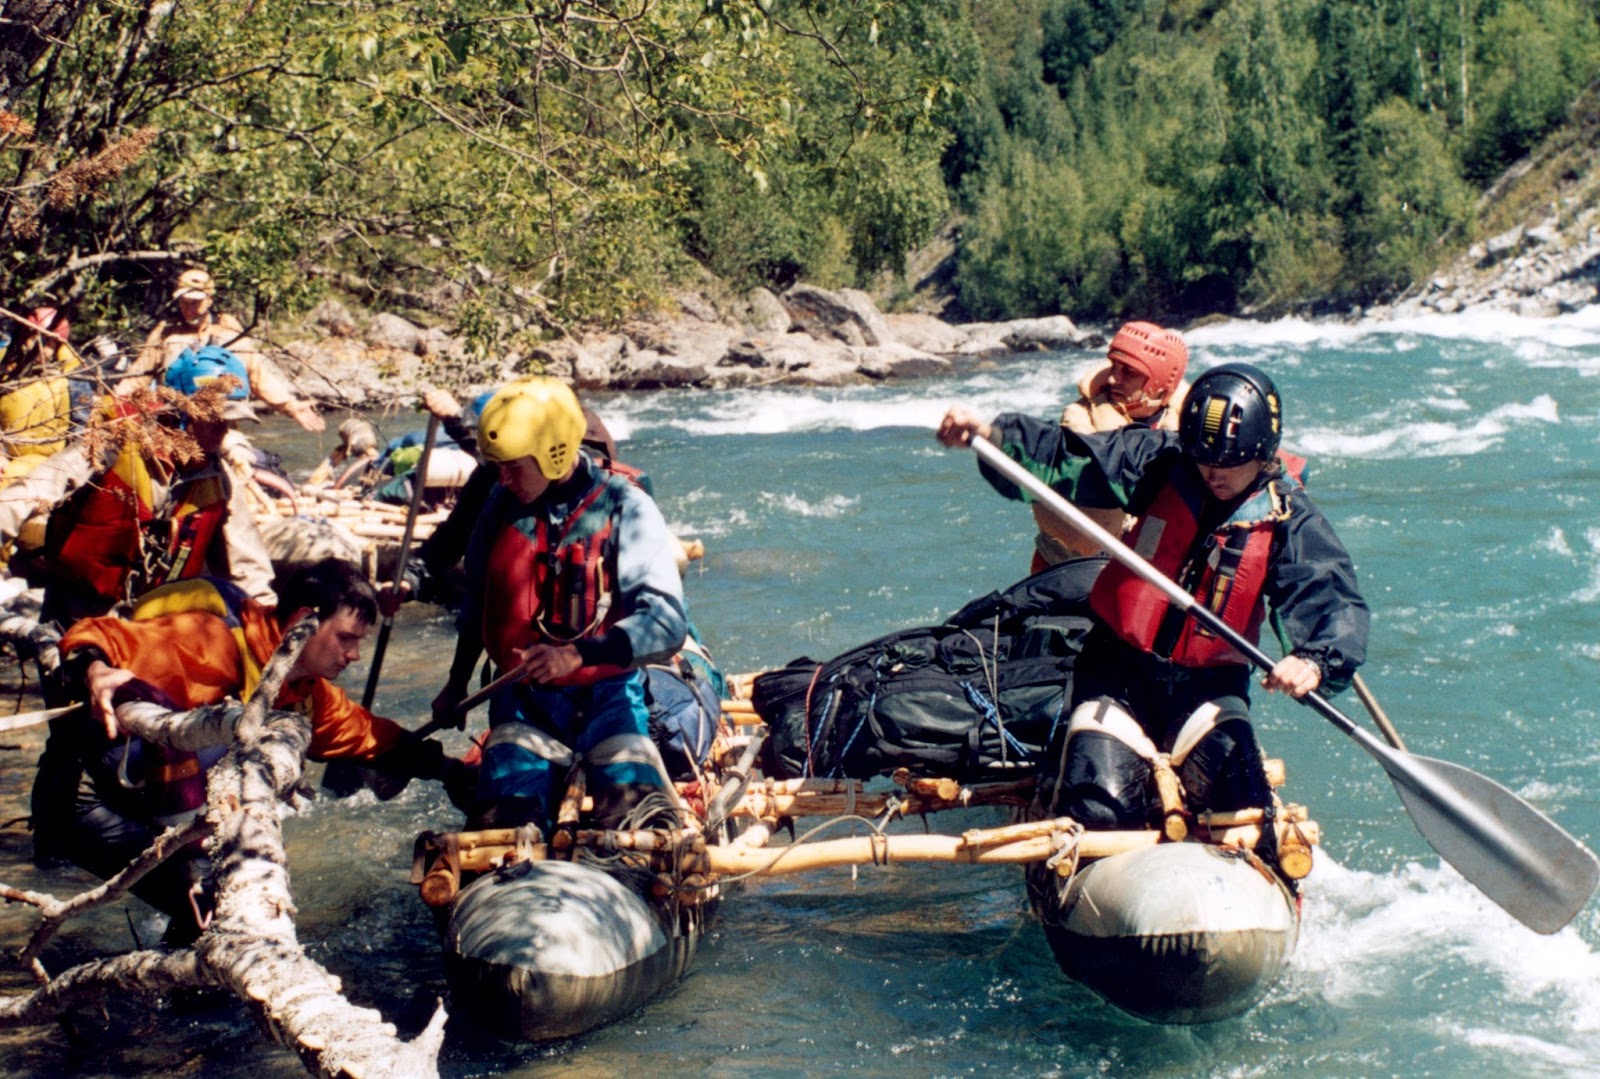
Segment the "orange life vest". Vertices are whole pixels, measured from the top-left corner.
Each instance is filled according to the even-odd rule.
[[[1249,641],[1256,643],[1266,610],[1262,595],[1269,569],[1271,546],[1278,525],[1289,517],[1291,499],[1300,489],[1305,460],[1280,452],[1285,474],[1272,478],[1238,506],[1210,535],[1200,536],[1198,515],[1209,493],[1193,469],[1180,463],[1139,521],[1128,541],[1135,551]],[[1099,574],[1089,596],[1092,609],[1126,643],[1153,653],[1172,604],[1164,593],[1115,561]],[[1211,667],[1248,662],[1232,646],[1190,617],[1185,619],[1168,656],[1174,664],[1192,667]]]
[[[239,698],[247,703],[261,680],[262,669],[248,644],[241,615],[247,597],[236,585],[219,579],[201,578],[175,582],[152,590],[136,605],[129,617],[135,622],[190,611],[205,611],[224,620],[239,649],[244,677]],[[155,821],[166,828],[191,819],[204,804],[206,795],[206,768],[222,755],[223,747],[200,754],[146,741],[141,750],[143,769],[142,795],[146,810]]]

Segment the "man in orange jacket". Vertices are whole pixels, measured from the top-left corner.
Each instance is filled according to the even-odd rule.
[[[61,639],[61,653],[72,684],[81,686],[90,709],[78,717],[77,742],[87,777],[79,788],[67,846],[72,861],[104,877],[119,871],[165,828],[191,817],[204,803],[204,771],[227,747],[191,754],[126,738],[115,723],[115,704],[132,699],[155,699],[186,710],[234,696],[248,701],[286,629],[312,614],[321,622],[295,662],[273,707],[307,713],[312,727],[310,759],[351,758],[406,779],[414,776],[444,781],[451,791],[470,790],[475,783],[474,770],[445,754],[439,742],[416,738],[389,719],[370,714],[331,683],[359,656],[360,644],[377,620],[376,592],[358,569],[333,559],[298,570],[279,586],[276,612],[257,603],[226,582],[200,577],[154,590],[136,608],[131,621],[108,616],[76,622]],[[133,892],[173,917],[168,943],[183,943],[198,933],[209,909],[209,865],[199,851],[170,861],[135,887]]]

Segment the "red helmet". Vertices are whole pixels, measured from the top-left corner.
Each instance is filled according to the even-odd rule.
[[[1182,379],[1187,366],[1188,352],[1186,345],[1177,333],[1148,322],[1135,321],[1122,324],[1109,346],[1109,358],[1127,365],[1143,373],[1147,381],[1142,394],[1153,403],[1165,403]]]
[[[28,321],[38,328],[58,335],[64,340],[70,336],[70,323],[55,306],[41,306],[32,310],[29,315]]]

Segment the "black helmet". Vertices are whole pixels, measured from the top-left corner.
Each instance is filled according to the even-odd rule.
[[[1197,463],[1229,468],[1257,460],[1271,460],[1281,440],[1281,402],[1274,383],[1263,372],[1249,364],[1233,363],[1216,367],[1197,377],[1185,400],[1179,428],[1180,442],[1185,452]]]

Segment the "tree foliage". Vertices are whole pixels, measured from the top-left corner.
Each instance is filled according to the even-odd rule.
[[[14,307],[45,296],[74,302],[81,322],[120,324],[157,312],[177,262],[206,260],[247,316],[300,310],[331,285],[376,307],[420,311],[467,325],[483,341],[624,315],[706,269],[737,285],[860,284],[891,271],[953,215],[961,223],[956,284],[966,309],[990,316],[1184,314],[1363,299],[1405,286],[1472,228],[1472,195],[1540,141],[1600,70],[1596,8],[1583,0],[917,0],[358,0],[338,4],[293,0],[6,0],[0,24],[0,235],[6,254],[4,290]]]
[[[8,243],[10,292],[67,291],[109,320],[161,302],[169,256],[200,258],[265,313],[304,305],[326,280],[367,292],[377,306],[488,304],[515,322],[557,327],[569,320],[614,317],[646,302],[685,270],[684,235],[698,206],[744,193],[728,177],[742,177],[757,190],[804,191],[797,205],[845,221],[855,273],[892,265],[936,226],[945,209],[943,185],[928,183],[945,138],[932,120],[952,92],[946,65],[950,33],[921,9],[874,0],[364,0],[336,5],[302,0],[83,0],[38,46],[27,69],[1,71],[0,102],[13,127],[0,143],[0,229]]]
[[[1233,309],[1273,310],[1309,303],[1358,301],[1405,287],[1441,257],[1441,242],[1465,242],[1471,226],[1473,185],[1486,186],[1562,121],[1569,105],[1600,72],[1597,8],[1578,0],[1024,0],[1003,16],[973,13],[985,60],[984,79],[969,97],[945,163],[969,220],[960,254],[962,298],[980,312],[1189,315]],[[1080,178],[1084,203],[1067,238],[1042,234],[1050,218],[1018,211],[1037,202],[1041,174]],[[1093,251],[1094,272],[1085,273],[1084,251]],[[1018,169],[1025,147],[1036,167]]]

